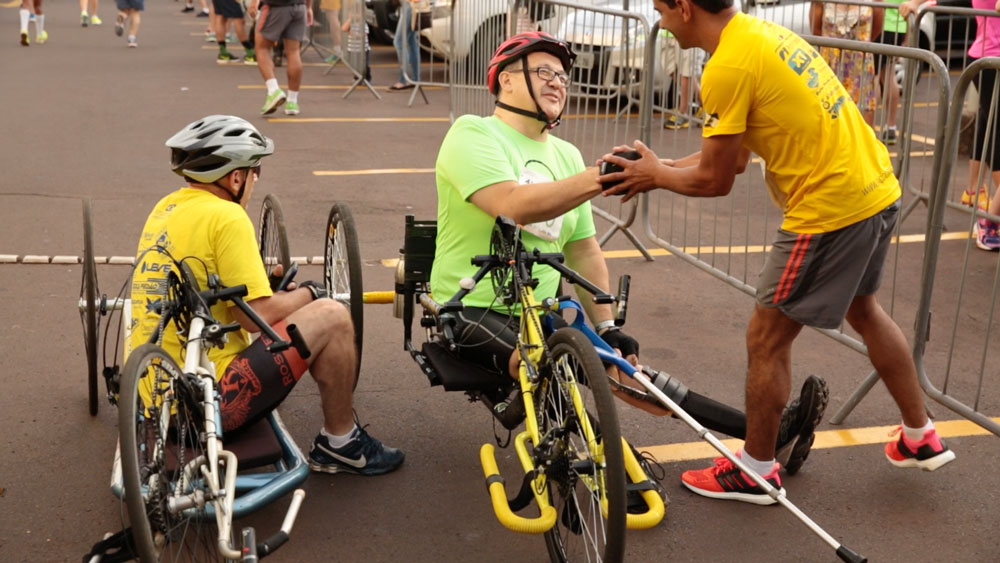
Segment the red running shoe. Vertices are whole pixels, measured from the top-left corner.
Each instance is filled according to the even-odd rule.
[[[701,470],[693,470],[684,472],[681,477],[683,486],[700,495],[712,498],[735,500],[761,505],[771,505],[778,501],[769,495],[750,477],[741,471],[725,457],[714,458],[714,466]],[[779,475],[780,464],[775,463],[769,473],[762,476],[765,480],[778,490],[778,494],[784,494]]]
[[[885,447],[885,455],[891,463],[898,467],[918,467],[926,471],[933,471],[955,459],[955,455],[938,435],[935,429],[928,430],[919,442],[915,442],[906,437],[901,426],[890,432],[890,437],[899,434],[899,440],[887,443]]]

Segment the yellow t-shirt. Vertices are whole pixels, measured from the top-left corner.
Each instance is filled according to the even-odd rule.
[[[888,151],[865,122],[854,102],[816,49],[788,29],[768,21],[737,12],[724,28],[717,48],[706,65],[702,80],[702,103],[707,114],[703,137],[744,133],[744,145],[766,162],[765,179],[772,199],[784,213],[783,230],[799,233],[831,232],[877,214],[901,196],[901,189],[894,175]]]
[[[150,309],[151,304],[163,298],[166,290],[167,275],[172,267],[171,261],[161,252],[146,250],[155,245],[164,246],[176,260],[193,257],[183,261],[192,269],[202,291],[207,289],[207,273],[217,273],[225,286],[246,285],[249,293],[243,299],[248,302],[272,294],[266,272],[257,246],[254,227],[245,210],[237,204],[220,198],[206,191],[192,188],[182,188],[169,194],[158,202],[148,217],[138,244],[137,261],[131,285],[132,315],[130,338],[127,349],[131,351],[148,340],[161,318]],[[222,375],[233,358],[250,344],[250,333],[240,330],[228,334],[228,341],[223,349],[209,348],[207,357],[215,363],[217,379]],[[182,347],[174,323],[164,326],[162,346],[183,367]],[[236,322],[227,302],[215,303],[211,310],[215,319],[224,324]]]

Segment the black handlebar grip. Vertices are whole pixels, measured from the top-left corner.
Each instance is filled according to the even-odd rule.
[[[630,287],[630,274],[624,274],[619,278],[618,299],[618,308],[615,320],[615,325],[620,327],[624,325],[626,321],[628,298]]]
[[[599,170],[599,174],[603,176],[609,174],[623,171],[624,169],[620,166],[607,161],[602,161]],[[634,150],[613,153],[612,155],[634,161],[641,158],[640,152]],[[621,183],[621,180],[618,181],[602,183],[602,191],[607,190]]]
[[[304,360],[310,357],[311,353],[305,340],[302,336],[301,333],[297,327],[297,325],[292,324],[287,326],[287,330],[291,344],[298,352],[301,358]]]
[[[275,552],[281,546],[288,541],[289,535],[283,531],[279,531],[264,541],[257,544],[257,549],[261,556],[261,557],[265,557]]]

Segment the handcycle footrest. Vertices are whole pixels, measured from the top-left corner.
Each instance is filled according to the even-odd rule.
[[[441,384],[446,391],[479,391],[488,392],[512,384],[512,379],[503,375],[492,372],[467,361],[463,361],[457,358],[442,345],[436,342],[426,342],[421,346],[421,351],[429,363],[439,375]]]

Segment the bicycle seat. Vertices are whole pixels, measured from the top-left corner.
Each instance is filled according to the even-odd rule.
[[[266,466],[274,464],[281,460],[283,452],[272,426],[266,417],[245,428],[226,433],[225,449],[234,453],[239,461],[239,470]],[[178,453],[176,432],[171,429],[167,449],[167,468],[170,472],[176,470]],[[190,443],[185,450],[186,462],[202,452],[193,450]]]

